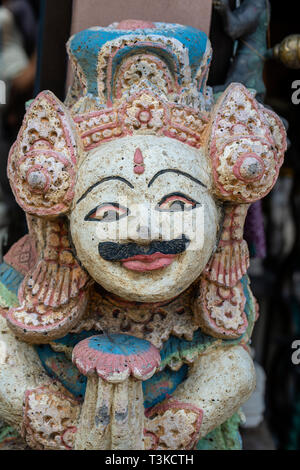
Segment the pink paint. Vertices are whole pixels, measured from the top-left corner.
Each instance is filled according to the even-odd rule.
[[[169,266],[174,260],[177,255],[171,254],[164,254],[157,252],[151,255],[137,255],[133,257],[128,258],[124,260],[121,260],[123,267],[130,270],[142,272],[150,271],[160,269]]]
[[[41,216],[46,215],[57,215],[58,213],[67,212],[69,203],[73,200],[74,194],[73,188],[75,183],[75,172],[74,168],[72,164],[62,153],[58,153],[51,150],[42,149],[44,150],[33,150],[24,154],[18,161],[19,166],[27,159],[31,158],[34,160],[35,156],[39,157],[41,153],[47,156],[52,157],[56,160],[62,162],[65,168],[69,175],[70,179],[70,186],[67,190],[63,198],[62,202],[48,208],[38,207],[33,208],[31,205],[27,204],[19,197],[19,193],[20,189],[17,185],[12,186],[13,191],[16,199],[18,203],[23,209],[26,212]],[[8,161],[8,167],[12,167],[12,163],[15,151],[19,142],[17,140],[11,149],[9,154]]]
[[[287,148],[287,144],[286,133],[285,128],[282,121],[277,115],[277,114],[268,108],[264,108],[263,110],[265,113],[270,115],[270,117],[274,119],[276,123],[279,128],[279,130],[281,137],[281,144],[278,149],[280,154],[279,156],[278,163],[279,167],[282,165],[284,157],[285,152]]]
[[[77,427],[75,426],[71,426],[66,429],[61,436],[61,443],[65,446],[66,450],[72,450],[72,447],[71,447],[67,444],[66,439],[68,433],[75,434],[77,431]]]
[[[108,63],[106,69],[107,70],[106,75],[107,75],[106,82],[106,88],[107,92],[106,94],[108,98],[107,100],[106,107],[112,107],[112,102],[110,97],[112,94],[112,88],[111,84],[112,76],[112,66],[115,55],[119,52],[119,50],[126,46],[132,45],[134,43],[136,47],[141,46],[145,46],[145,47],[149,46],[152,48],[156,48],[160,50],[166,50],[168,54],[173,55],[172,49],[159,43],[152,42],[146,41],[137,42],[134,38],[127,42],[125,39],[125,45],[124,45],[115,49],[114,52],[109,55]],[[178,66],[174,60],[172,65],[173,65],[175,72],[175,76],[179,73]],[[99,95],[101,95],[101,89],[98,88]]]
[[[62,319],[57,319],[52,322],[54,323],[43,323],[43,317],[53,314],[53,309],[48,308],[46,312],[42,314],[39,314],[34,307],[30,311],[26,310],[27,308],[25,301],[24,291],[26,287],[24,280],[27,281],[26,276],[19,288],[18,295],[19,302],[21,306],[16,308],[10,308],[6,317],[8,322],[19,338],[20,337],[25,338],[32,333],[36,333],[34,342],[40,343],[47,342],[52,339],[56,339],[64,335],[68,331],[70,330],[71,325],[80,319],[84,312],[87,304],[87,291],[80,292],[77,305],[64,315]],[[26,312],[29,317],[31,322],[34,317],[34,321],[39,324],[27,323],[17,319],[16,314],[19,312]],[[47,333],[47,337],[45,339],[45,333]]]
[[[96,127],[91,130],[86,131],[80,135],[82,139],[86,137],[96,133],[102,131],[106,129],[112,129],[116,127],[116,122],[111,122],[113,123],[104,124]],[[104,138],[103,138],[100,140],[104,140]]]
[[[236,178],[245,182],[245,183],[259,181],[262,177],[265,171],[265,167],[263,159],[258,155],[256,153],[250,152],[249,153],[245,153],[239,157],[239,158],[233,167],[233,172]],[[247,159],[254,161],[256,161],[258,166],[260,167],[260,171],[255,175],[246,177],[241,174],[241,168],[243,164],[247,161]],[[251,161],[249,164],[251,165]]]
[[[218,168],[220,167],[221,163],[220,159],[224,152],[224,148],[232,142],[236,142],[241,136],[234,136],[228,139],[223,147],[219,148],[218,143],[217,131],[220,119],[223,112],[226,108],[233,92],[239,91],[242,94],[250,101],[252,110],[254,110],[261,123],[261,127],[264,131],[264,138],[257,137],[251,131],[247,137],[254,141],[262,142],[264,141],[270,146],[270,150],[274,148],[274,140],[268,127],[269,123],[265,121],[262,112],[261,112],[257,103],[251,94],[243,85],[232,82],[224,93],[221,104],[220,104],[212,131],[212,134],[210,148],[210,157],[212,161],[214,182],[222,197],[229,198],[232,194],[224,188],[219,179]],[[270,190],[274,184],[277,178],[280,166],[282,162],[282,155],[277,162],[275,152],[274,151],[275,173],[272,184],[271,184],[259,193],[259,199],[263,198]],[[245,197],[241,195],[238,197],[244,202],[252,202],[258,198],[258,196],[255,192],[255,188],[253,188],[253,193],[250,197]],[[284,134],[283,127],[277,118],[272,114],[277,124],[282,132],[282,137]],[[263,108],[263,112],[271,114],[270,110]],[[284,150],[284,143],[282,150]]]
[[[137,148],[134,155],[134,162],[138,164],[139,164],[143,163],[144,159],[141,151],[139,148]]]
[[[144,90],[133,95],[128,103],[124,103],[115,109],[111,108],[107,110],[88,113],[79,115],[73,118],[77,125],[84,121],[89,123],[91,119],[103,115],[109,116],[110,123],[99,124],[96,128],[94,124],[90,125],[90,129],[83,131],[79,128],[78,131],[83,142],[84,148],[88,151],[99,146],[102,143],[121,137],[134,134],[130,124],[126,123],[128,109],[132,108],[132,104],[145,92]],[[188,114],[188,116],[193,116],[198,120],[203,121],[197,131],[180,124],[173,118],[173,110],[178,108],[178,106],[159,100],[158,107],[163,110],[162,124],[160,128],[156,130],[157,135],[164,135],[186,143],[188,145],[195,148],[199,148],[203,146],[203,141],[204,129],[208,121],[208,113],[204,112],[199,114],[194,111],[190,108],[186,106],[179,108]],[[150,106],[141,108],[135,115],[141,126],[147,127],[153,116]],[[111,136],[104,137],[103,134],[97,142],[91,142],[92,135],[96,132],[101,132],[106,129],[110,129],[113,131],[116,127],[120,127],[120,131],[117,135],[114,131]],[[151,96],[155,102],[157,100],[157,96],[147,90],[147,95]],[[142,174],[144,171],[141,167],[136,170],[136,174]],[[170,132],[169,128],[175,128],[178,134]],[[185,133],[187,137],[180,137],[181,132]],[[84,142],[85,137],[90,138],[88,142]],[[194,138],[194,141],[189,140]]]
[[[69,208],[69,204],[75,195],[73,189],[75,181],[75,174],[74,165],[76,162],[76,147],[75,136],[72,130],[72,120],[66,113],[67,110],[50,91],[40,93],[28,109],[22,129],[22,133],[20,133],[17,140],[11,149],[8,160],[8,171],[10,175],[17,164],[18,168],[27,159],[33,160],[41,154],[51,157],[64,164],[64,170],[69,174],[69,186],[60,201],[51,207],[37,206],[35,208],[33,204],[28,204],[22,193],[22,187],[17,183],[14,177],[12,181],[12,188],[17,201],[24,211],[38,216],[51,215],[57,215],[66,212]],[[59,120],[61,128],[67,145],[68,151],[66,157],[61,153],[50,150],[51,146],[46,149],[39,149],[34,146],[34,149],[24,153],[21,148],[22,136],[28,129],[30,118],[35,106],[39,105],[45,107],[42,100],[46,100],[51,109],[55,111],[57,119]],[[45,180],[44,191],[49,190],[49,175],[44,173],[43,177]],[[34,192],[36,190],[28,185],[28,190]],[[21,154],[21,157],[16,156]]]
[[[243,297],[241,308],[241,318],[244,323],[235,330],[231,328],[227,329],[218,325],[217,324],[214,318],[210,315],[210,311],[205,303],[202,305],[203,309],[203,315],[208,323],[211,329],[215,332],[224,336],[224,338],[236,338],[244,334],[247,329],[248,325],[248,320],[244,310],[246,299],[243,293],[242,286],[240,282],[239,287]],[[202,291],[207,290],[210,282],[203,278],[201,282],[201,287]]]
[[[132,376],[140,380],[146,380],[152,376],[159,367],[161,359],[159,351],[155,346],[149,343],[148,349],[135,352],[124,344],[121,347],[123,354],[118,352],[110,351],[104,346],[97,349],[90,348],[90,342],[95,338],[100,338],[96,335],[79,342],[73,349],[72,360],[80,372],[86,376],[96,373],[98,377],[109,382],[118,383],[124,382],[128,377]]]
[[[44,138],[39,138],[41,139],[36,140],[32,146],[30,147],[29,151],[33,150],[40,149],[45,146],[46,147],[49,149],[52,149],[53,146],[52,145],[48,140]]]
[[[113,111],[113,109],[111,107],[110,109],[106,109],[102,111],[95,111],[78,115],[74,117],[74,121],[77,123],[83,122],[84,121],[88,121],[93,118],[95,117],[96,119],[99,115],[100,116],[107,114],[111,114]]]
[[[166,72],[167,67],[166,66],[161,60],[156,57],[152,55],[146,55],[144,54],[139,57],[143,58],[145,57],[155,63],[157,68],[161,71],[163,72],[164,78],[167,84],[169,93],[173,92],[173,89],[174,85],[178,93],[180,93],[180,87],[177,80],[175,80],[174,84],[171,81]],[[123,77],[124,74],[136,60],[136,57],[134,56],[121,66],[119,74]],[[118,85],[116,93],[116,96],[118,99],[122,97],[122,86],[120,78],[118,81]]]
[[[37,262],[37,255],[34,238],[28,234],[27,234],[16,242],[10,249],[3,258],[5,263],[11,266],[25,276],[34,268]]]
[[[139,174],[140,174],[144,173],[145,169],[143,166],[135,166],[134,169],[134,173]]]
[[[166,400],[162,403],[156,405],[148,410],[145,411],[145,417],[150,418],[155,417],[156,414],[160,415],[171,409],[180,410],[185,410],[194,412],[196,414],[197,418],[193,425],[194,427],[194,431],[191,437],[190,441],[187,446],[187,450],[192,449],[195,445],[199,437],[199,434],[203,418],[204,412],[203,410],[190,403],[185,402],[181,402],[175,399],[169,399],[171,400]]]
[[[150,438],[152,443],[151,446],[151,450],[156,450],[158,446],[159,442],[159,437],[157,436],[152,432],[145,429],[144,430],[144,436]]]
[[[152,115],[150,111],[146,109],[142,110],[137,114],[137,116],[138,120],[142,123],[147,123],[152,119]]]
[[[128,20],[123,20],[119,22],[116,29],[121,30],[127,30],[146,29],[156,29],[156,25],[153,23],[149,21],[130,19],[126,19]]]
[[[32,423],[30,417],[29,417],[31,409],[30,404],[30,399],[32,395],[36,400],[36,395],[43,393],[48,396],[52,398],[53,397],[57,397],[65,401],[67,400],[72,406],[78,406],[78,401],[69,397],[62,393],[54,391],[50,386],[41,386],[34,389],[27,389],[24,394],[24,412],[23,423],[27,433],[28,431],[32,435],[34,435],[35,431],[31,426]],[[60,437],[61,443],[65,446],[66,450],[72,450],[65,441],[66,433],[76,433],[77,429],[75,426],[70,426],[67,428],[62,430]]]
[[[45,168],[41,165],[36,164],[29,168],[26,174],[26,180],[28,184],[31,188],[31,191],[35,193],[45,193],[48,191],[50,184],[50,175],[46,168]],[[32,175],[34,175],[39,176],[40,180],[41,181],[36,184],[35,183],[34,177],[32,180]]]
[[[145,171],[144,164],[144,158],[142,153],[140,149],[138,148],[137,148],[134,155],[134,164],[135,162],[134,169],[134,173],[139,174],[145,173],[143,172]]]
[[[35,104],[40,97],[44,97],[50,104],[55,110],[57,114],[57,118],[60,120],[64,133],[64,137],[65,137],[70,156],[70,160],[75,165],[77,160],[74,149],[76,148],[74,135],[71,132],[72,127],[71,120],[65,113],[64,109],[62,109],[62,105],[52,92],[48,91],[44,91],[46,92],[41,92],[35,100],[33,104]]]
[[[5,309],[4,309],[0,307],[0,315],[4,318],[6,318],[6,313]]]

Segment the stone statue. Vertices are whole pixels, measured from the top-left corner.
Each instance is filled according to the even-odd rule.
[[[275,113],[258,103],[244,85],[232,83],[215,103],[206,82],[211,56],[210,44],[205,34],[192,28],[179,25],[128,20],[104,28],[96,27],[81,32],[70,38],[67,47],[75,78],[64,105],[49,90],[39,94],[28,109],[16,142],[9,153],[8,174],[17,201],[27,215],[29,234],[12,247],[1,266],[0,298],[2,309],[0,337],[0,418],[18,429],[30,447],[40,449],[240,449],[238,426],[242,418],[239,409],[252,393],[255,385],[255,374],[248,347],[258,308],[250,289],[247,271],[249,260],[247,244],[243,239],[243,226],[249,204],[265,196],[274,185],[284,156],[286,138],[284,127]]]

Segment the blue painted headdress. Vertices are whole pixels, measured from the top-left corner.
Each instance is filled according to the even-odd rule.
[[[105,28],[99,27],[91,28],[80,32],[70,38],[67,48],[74,71],[77,87],[73,97],[73,103],[82,97],[76,108],[76,113],[90,111],[110,106],[115,102],[142,89],[149,89],[165,97],[169,102],[175,102],[191,106],[198,110],[204,110],[207,105],[207,96],[206,83],[211,55],[210,43],[205,33],[191,27],[174,24],[158,23],[149,23],[133,21],[124,21]]]

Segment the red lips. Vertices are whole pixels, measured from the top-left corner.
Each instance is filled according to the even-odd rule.
[[[135,271],[139,271],[141,272],[154,270],[163,268],[164,267],[169,266],[177,255],[175,254],[165,254],[158,252],[150,255],[138,255],[124,259],[125,260],[120,260],[125,268]]]

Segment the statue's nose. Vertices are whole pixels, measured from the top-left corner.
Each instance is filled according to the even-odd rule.
[[[160,233],[159,226],[156,222],[154,217],[151,217],[151,208],[143,206],[143,210],[138,213],[129,221],[128,228],[128,238],[136,243],[147,244],[153,240],[157,240],[161,238]]]
[[[140,238],[142,239],[149,240],[151,237],[151,232],[150,227],[143,225],[138,225],[137,229],[137,233],[138,233]]]
[[[159,232],[149,225],[145,225],[137,224],[134,230],[131,230],[128,235],[129,235],[129,239],[137,243],[142,244],[149,244],[151,241],[157,239],[155,240],[160,239],[160,235]]]

